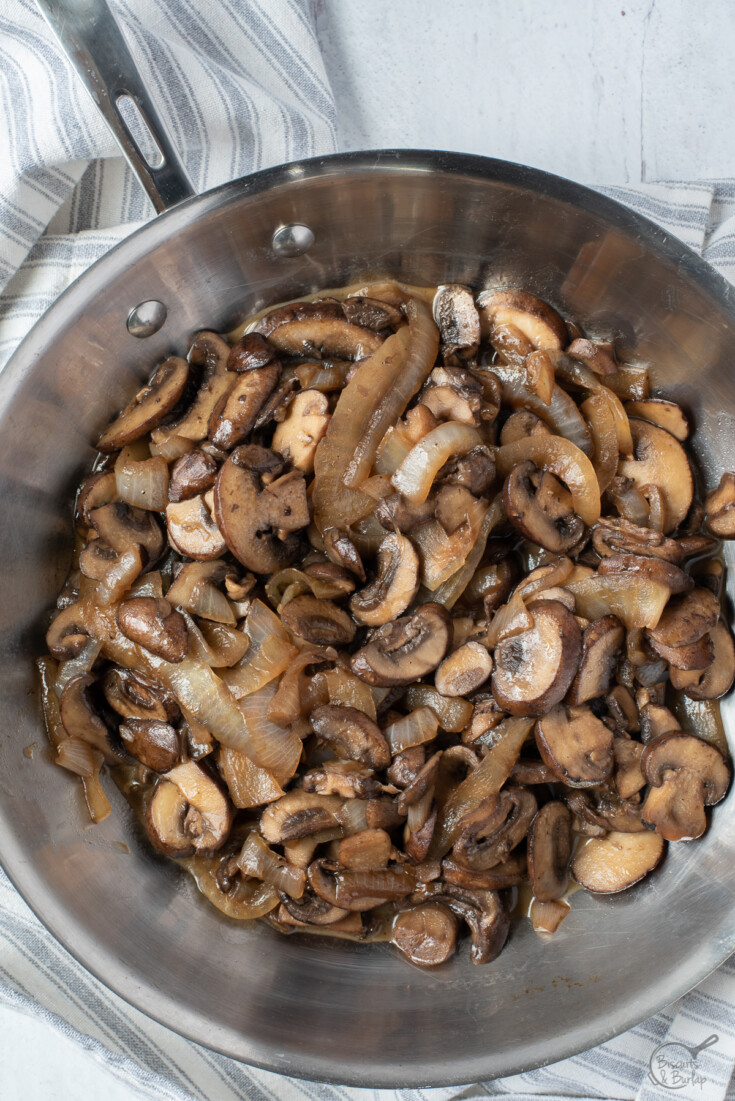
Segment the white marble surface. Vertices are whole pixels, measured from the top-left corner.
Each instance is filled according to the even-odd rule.
[[[708,0],[704,8],[685,0],[426,0],[317,0],[319,31],[339,108],[341,145],[348,149],[402,146],[449,148],[521,161],[591,184],[735,177],[735,129],[732,125],[732,56],[735,45],[735,5],[729,0]],[[139,1096],[86,1053],[42,1023],[0,1007],[0,1100],[5,1101],[133,1101]]]

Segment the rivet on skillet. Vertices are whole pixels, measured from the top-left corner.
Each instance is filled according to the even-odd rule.
[[[127,319],[127,329],[132,336],[143,339],[152,335],[161,329],[167,319],[167,308],[163,303],[157,300],[147,300],[134,307],[130,312]]]
[[[295,257],[303,254],[314,244],[315,236],[313,232],[308,226],[296,223],[292,223],[281,226],[274,232],[271,244],[276,255],[284,257]]]

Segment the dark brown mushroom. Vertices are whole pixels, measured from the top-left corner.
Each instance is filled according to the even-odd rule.
[[[105,674],[102,680],[102,689],[108,706],[124,719],[137,718],[165,722],[175,722],[181,713],[175,699],[168,689],[147,679],[138,672],[113,666]]]
[[[294,789],[281,798],[267,806],[261,815],[260,829],[263,836],[270,844],[278,844],[307,837],[322,830],[340,827],[335,815],[343,803],[342,799],[336,796],[308,793],[300,789]]]
[[[543,761],[524,758],[519,758],[514,765],[509,776],[509,782],[525,786],[536,786],[558,782],[558,776]]]
[[[367,684],[388,686],[409,684],[434,671],[445,655],[451,640],[452,630],[451,616],[443,606],[431,602],[421,606],[413,615],[400,618],[379,628],[373,635],[369,643],[354,654],[351,660],[352,671]]]
[[[675,668],[670,669],[671,682],[674,688],[683,689],[688,697],[694,700],[705,700],[716,699],[728,692],[735,679],[735,646],[728,628],[721,620],[708,634],[715,654],[712,663],[701,673],[697,671],[681,673]]]
[[[467,868],[449,857],[445,857],[441,865],[443,879],[446,883],[472,890],[488,890],[497,891],[519,885],[528,879],[526,853],[521,849],[516,849],[503,861],[490,869],[483,871]]]
[[[479,446],[466,453],[451,460],[443,467],[438,476],[440,481],[448,485],[456,485],[464,487],[475,497],[481,497],[486,494],[495,481],[496,475],[495,461],[486,446]],[[412,506],[417,509],[422,506]]]
[[[442,695],[452,697],[467,696],[481,686],[491,675],[493,668],[493,661],[486,647],[475,641],[470,641],[461,646],[442,661],[435,673],[434,683],[437,689]]]
[[[611,776],[614,764],[613,751],[614,733],[600,720],[596,717],[588,706],[568,707],[562,705],[555,708],[538,721],[536,728],[536,740],[539,751],[546,764],[556,773],[557,777],[570,787],[583,788],[595,786],[604,782]]]
[[[611,894],[626,890],[641,880],[658,866],[665,852],[665,842],[659,835],[646,831],[639,833],[627,833],[612,831],[602,838],[591,837],[576,850],[571,867],[573,876],[581,886],[594,893],[601,894]]]
[[[350,610],[359,623],[371,626],[380,626],[394,620],[406,610],[416,594],[419,584],[419,561],[417,553],[410,540],[398,532],[394,532],[383,539],[378,550],[375,579],[365,588],[350,598]]]
[[[92,510],[89,514],[89,518],[100,539],[120,554],[136,544],[145,550],[147,567],[151,567],[157,562],[164,550],[165,538],[157,519],[152,512],[129,506],[119,500]]]
[[[714,660],[714,648],[710,634],[706,634],[695,642],[678,646],[667,646],[651,638],[647,641],[653,651],[673,668],[688,671],[692,670],[703,671],[710,667]]]
[[[310,718],[311,724],[320,741],[326,743],[338,756],[351,760],[357,761],[365,767],[376,770],[384,769],[390,762],[390,749],[379,727],[363,712],[355,708],[337,705],[322,705],[313,711]]]
[[[576,674],[581,650],[581,632],[571,613],[561,604],[555,601],[545,601],[528,606],[534,626],[514,636],[506,638],[497,645],[494,652],[495,669],[492,678],[492,692],[501,709],[513,715],[543,716],[564,698]]]
[[[510,926],[510,919],[496,890],[473,890],[448,883],[426,883],[411,899],[411,903],[427,901],[444,903],[454,913],[465,921],[470,930],[472,943],[471,958],[473,963],[482,964],[490,962],[498,956],[506,942]]]
[[[364,870],[346,869],[336,862],[320,859],[309,865],[307,875],[310,888],[320,897],[332,905],[351,911],[369,910],[386,901],[396,901],[404,898],[415,890],[417,883],[416,874],[406,866]]]
[[[236,376],[226,370],[230,347],[219,334],[209,331],[198,332],[189,352],[189,362],[195,366],[201,368],[199,387],[193,401],[181,419],[173,424],[168,423],[152,431],[152,442],[158,444],[173,436],[179,436],[194,441],[206,440],[208,424],[213,411],[220,400],[235,384]]]
[[[117,616],[118,625],[123,634],[132,641],[141,645],[151,652],[170,662],[177,663],[183,660],[188,650],[189,641],[186,623],[181,613],[175,611],[168,600],[149,597],[136,597],[123,601],[120,605]]]
[[[643,578],[666,585],[673,595],[689,592],[694,586],[694,580],[676,565],[666,559],[630,553],[616,553],[603,558],[599,564],[598,571],[601,576],[626,574],[633,578]]]
[[[656,425],[631,417],[629,422],[634,444],[633,457],[621,459],[618,469],[618,476],[631,480],[634,486],[640,490],[653,485],[659,490],[664,506],[664,533],[672,532],[685,518],[692,503],[694,489],[691,469],[687,455],[680,443],[668,432]]]
[[[388,328],[398,328],[404,321],[403,315],[399,309],[382,300],[361,295],[347,297],[342,303],[343,311],[346,318],[352,324],[379,332]]]
[[[137,393],[133,400],[103,433],[97,441],[97,449],[104,452],[116,451],[144,435],[159,424],[175,407],[183,396],[189,377],[189,363],[178,357],[170,357],[157,368],[150,382]]]
[[[276,352],[274,348],[261,333],[251,332],[244,335],[232,346],[227,359],[227,370],[239,373],[247,372],[264,367],[276,359]]]
[[[434,500],[430,499],[425,502],[418,504],[410,501],[399,493],[393,493],[377,502],[374,512],[375,517],[382,526],[389,530],[396,529],[401,532],[409,532],[432,518],[434,513]]]
[[[452,363],[470,359],[476,354],[480,340],[480,320],[472,294],[467,288],[457,284],[447,284],[438,286],[433,303],[433,315],[440,332],[442,351],[445,363]]]
[[[331,925],[347,916],[349,911],[332,905],[311,891],[307,890],[300,899],[293,899],[284,892],[279,892],[282,903],[288,914],[300,924],[322,926]]]
[[[403,911],[396,915],[393,925],[392,941],[409,961],[419,966],[426,967],[437,966],[445,962],[455,953],[457,934],[457,921],[453,913],[445,906],[440,903],[426,903]]]
[[[371,769],[361,766],[356,760],[328,760],[321,766],[307,771],[302,778],[302,787],[304,791],[327,795],[337,795],[346,799],[355,798],[365,799],[379,797],[382,787]]]
[[[631,692],[621,683],[612,688],[610,692],[604,699],[609,712],[618,727],[623,730],[630,732],[635,732],[639,731],[638,713],[636,705]]]
[[[400,814],[405,814],[410,807],[415,806],[434,790],[442,755],[442,751],[437,751],[426,761],[400,794],[396,801],[397,808]]]
[[[584,532],[583,520],[573,512],[571,493],[551,472],[539,470],[533,462],[527,461],[517,465],[507,477],[503,489],[503,499],[508,519],[531,541],[555,553],[565,553],[578,543]]]
[[[281,617],[285,625],[297,636],[315,645],[334,646],[349,644],[354,637],[356,626],[347,613],[329,601],[316,598],[310,595],[303,595],[293,598],[281,611]]]
[[[406,749],[396,755],[386,773],[387,782],[399,788],[407,788],[416,777],[426,762],[426,746],[418,745]]]
[[[223,394],[211,414],[208,425],[208,437],[216,447],[229,450],[248,436],[252,429],[260,411],[279,381],[281,367],[275,362],[270,362],[265,366],[247,370],[240,375],[233,387]]]
[[[710,531],[719,538],[735,538],[735,474],[728,472],[723,474],[718,487],[707,494],[705,501],[705,521]]]
[[[534,349],[561,349],[567,344],[567,332],[563,320],[547,303],[523,290],[502,290],[484,293],[477,301],[484,335],[497,326],[512,326],[521,333]]]
[[[721,752],[713,745],[697,737],[679,732],[671,732],[657,737],[644,748],[641,767],[650,786],[641,813],[642,823],[669,841],[691,840],[699,837],[705,832],[707,825],[705,807],[718,803],[727,792],[731,777],[731,769]]]
[[[178,764],[181,758],[181,747],[176,729],[171,724],[157,720],[135,718],[131,717],[119,727],[119,735],[127,751],[145,766],[159,773],[167,772]]]
[[[577,338],[570,343],[567,349],[567,354],[582,362],[597,374],[603,376],[616,374],[618,369],[611,355],[602,344],[583,338]]]
[[[657,626],[646,631],[647,636],[653,646],[676,647],[688,646],[698,641],[714,627],[719,619],[720,607],[718,599],[708,588],[696,588],[691,591],[669,601],[660,617]]]
[[[578,670],[567,697],[570,704],[582,704],[599,697],[608,692],[619,654],[621,650],[625,635],[624,627],[615,616],[609,615],[596,620],[582,634],[582,651]]]
[[[594,526],[592,533],[593,548],[602,558],[613,555],[634,555],[662,559],[677,565],[683,561],[684,555],[678,541],[667,537],[663,533],[640,526],[622,517],[601,517]]]
[[[257,573],[274,573],[290,564],[298,554],[299,540],[294,533],[309,524],[309,513],[303,476],[294,472],[278,478],[283,469],[283,459],[273,451],[254,445],[243,445],[234,450],[219,471],[214,492],[214,511],[217,524],[231,552],[243,565]]]
[[[462,819],[460,831],[453,848],[453,858],[460,864],[478,871],[485,871],[494,867],[506,859],[512,850],[522,841],[537,810],[537,802],[535,796],[525,788],[504,788],[498,795],[491,795],[484,799],[476,810]]]
[[[539,809],[530,826],[528,837],[528,874],[534,896],[541,901],[551,901],[561,898],[566,889],[568,880],[568,867],[572,851],[571,814],[563,802],[552,800]]]
[[[332,357],[340,359],[361,360],[373,355],[383,343],[383,338],[374,331],[351,323],[343,317],[320,317],[312,316],[279,324],[268,336],[269,342],[280,352],[290,356],[305,356],[323,359]]]
[[[96,678],[90,674],[81,674],[71,678],[64,687],[59,700],[60,717],[65,730],[70,737],[79,737],[101,753],[108,764],[119,764],[124,755],[117,742],[113,739],[112,733],[95,708],[90,695],[90,689],[96,682]]]
[[[369,828],[379,828],[389,830],[405,822],[405,815],[399,812],[396,800],[388,797],[368,799],[365,807],[366,823]]]

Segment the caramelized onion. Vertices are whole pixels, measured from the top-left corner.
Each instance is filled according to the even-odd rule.
[[[534,462],[536,466],[550,471],[566,484],[571,493],[575,513],[589,526],[599,519],[601,509],[599,487],[594,469],[589,459],[570,441],[557,436],[530,436],[500,447],[495,455],[498,471],[505,476],[517,465],[526,460]]]
[[[566,588],[575,596],[577,613],[591,621],[609,614],[617,616],[628,628],[655,628],[671,593],[668,586],[643,576],[636,576],[628,572],[619,575],[609,574],[604,575],[596,574],[580,580],[567,583]]]
[[[80,737],[72,736],[64,739],[58,744],[57,751],[56,764],[81,777],[87,778],[99,772],[103,759],[102,754],[92,748],[90,743]]]
[[[244,718],[257,759],[256,763],[271,773],[278,784],[282,786],[294,775],[301,756],[302,744],[300,737],[292,730],[278,725],[268,718],[268,709],[276,690],[275,684],[271,682],[261,688],[238,700],[238,706]]]
[[[194,653],[211,668],[220,669],[232,667],[242,660],[249,647],[249,638],[244,633],[219,623],[204,622],[197,624],[189,614],[184,611],[191,646]]]
[[[542,400],[529,384],[525,372],[519,372],[517,368],[501,364],[493,364],[491,370],[501,381],[503,388],[503,398],[512,408],[527,410],[533,413],[550,426],[554,433],[569,440],[584,453],[588,455],[592,454],[592,442],[589,430],[573,399],[558,385],[554,386],[548,404]]]
[[[601,394],[594,394],[581,405],[581,410],[586,418],[591,430],[594,448],[593,455],[593,462],[601,494],[607,489],[615,476],[619,460],[618,440],[613,413],[606,397]]]
[[[124,451],[115,465],[115,475],[118,498],[131,506],[154,511],[163,511],[168,503],[168,492],[169,474],[167,460],[160,455],[141,461],[134,461],[130,459],[123,459]]]
[[[421,582],[432,593],[462,568],[479,539],[485,517],[488,511],[486,501],[473,498],[468,507],[465,521],[450,536],[438,520],[431,520],[423,524],[412,533],[412,541],[418,551],[421,568]]]
[[[221,864],[221,858],[198,854],[179,861],[194,878],[200,892],[218,909],[231,918],[238,920],[253,920],[267,914],[279,905],[280,899],[276,890],[272,885],[256,880],[238,881],[232,889],[226,893],[221,890],[217,882],[217,872]]]
[[[439,722],[436,712],[430,706],[419,706],[407,715],[388,725],[383,732],[385,738],[389,745],[394,756],[411,747],[427,743],[435,738],[438,732]]]
[[[428,707],[434,712],[442,729],[448,732],[455,733],[461,732],[470,720],[473,712],[473,705],[468,701],[460,697],[449,697],[441,695],[432,685],[420,684],[414,684],[408,688],[404,698],[407,706],[411,708],[419,708]]]
[[[302,897],[305,885],[305,872],[286,862],[284,858],[274,853],[262,838],[256,832],[249,832],[237,860],[238,867],[245,876],[258,878],[296,899]]]
[[[392,478],[393,487],[414,503],[423,503],[428,497],[437,474],[447,461],[454,456],[463,455],[483,443],[482,438],[475,427],[458,422],[448,421],[441,424],[426,435],[414,446],[398,468]]]
[[[234,806],[240,809],[245,809],[264,805],[280,798],[284,795],[284,791],[269,771],[254,764],[248,756],[223,745],[219,750],[218,757],[219,764]]]
[[[366,683],[349,671],[338,666],[318,673],[313,677],[317,691],[323,691],[326,697],[325,702],[333,705],[351,707],[361,711],[376,722],[376,704],[370,687]]]
[[[249,640],[248,650],[243,659],[235,666],[222,672],[222,678],[237,698],[244,697],[269,683],[284,671],[296,652],[289,640],[288,633],[278,617],[258,599],[253,602],[245,623],[245,632]]]
[[[505,518],[505,510],[500,493],[493,501],[483,517],[473,546],[460,568],[435,589],[432,596],[433,601],[441,604],[447,608],[452,608],[466,590],[484,554],[490,532]]]

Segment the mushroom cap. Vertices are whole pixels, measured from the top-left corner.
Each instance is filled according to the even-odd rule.
[[[263,367],[272,362],[276,357],[276,352],[274,348],[260,332],[250,332],[245,334],[232,346],[227,359],[227,370],[240,373]]]
[[[59,660],[68,660],[78,656],[89,641],[89,637],[85,624],[84,610],[80,602],[74,602],[57,613],[51,623],[46,634],[46,644],[50,653]]]
[[[127,751],[145,766],[159,773],[167,772],[178,764],[181,756],[181,748],[177,732],[171,724],[157,720],[130,717],[126,722],[120,725],[119,734]]]
[[[150,382],[136,394],[134,399],[97,440],[97,449],[104,452],[116,451],[144,435],[159,424],[176,406],[184,394],[189,377],[189,363],[180,357],[169,357],[157,368]]]
[[[514,326],[535,349],[562,349],[568,341],[566,327],[560,316],[544,301],[523,290],[498,290],[482,294],[478,300],[478,304],[483,333],[487,334],[494,326]]]
[[[341,359],[360,360],[370,357],[380,348],[384,338],[373,331],[351,323],[342,316],[320,317],[313,316],[297,320],[287,321],[275,328],[268,336],[269,341],[279,352],[293,356],[309,356],[323,359],[333,357]]]
[[[123,634],[132,641],[137,643],[168,662],[177,663],[182,662],[188,651],[189,639],[186,623],[181,613],[173,609],[168,600],[149,597],[134,597],[121,602],[117,615],[118,626]]]
[[[156,684],[138,672],[113,666],[105,674],[102,680],[102,688],[108,705],[119,715],[125,719],[137,718],[170,722],[176,721],[180,715],[178,704],[170,691],[160,684]]]
[[[717,624],[720,613],[720,602],[711,590],[704,588],[695,588],[690,591],[670,601],[664,609],[656,627],[648,630],[647,634],[651,642],[670,647],[687,646],[698,641]]]
[[[179,502],[204,493],[214,485],[217,471],[217,464],[212,457],[200,449],[195,449],[176,460],[171,468],[168,493],[169,501],[174,502]]]
[[[436,902],[412,907],[397,914],[393,924],[392,941],[399,950],[414,964],[425,967],[433,967],[445,962],[455,953],[457,934],[457,921],[453,913],[443,904]]]
[[[238,377],[232,387],[222,395],[212,412],[208,424],[208,437],[216,447],[229,450],[248,436],[255,424],[257,417],[266,401],[276,387],[280,377],[280,368],[277,362],[270,362],[264,366],[247,370]]]
[[[641,822],[670,842],[698,838],[705,832],[707,825],[705,807],[720,802],[730,785],[731,767],[716,747],[694,736],[674,731],[661,735],[647,744],[642,757],[642,768],[650,786],[641,813]]]
[[[603,557],[614,555],[634,555],[665,560],[678,565],[685,559],[679,542],[666,536],[661,532],[642,527],[622,517],[605,516],[600,518],[593,527],[592,538],[594,550]]]
[[[365,682],[374,686],[407,685],[434,671],[444,657],[451,640],[452,620],[448,611],[441,604],[427,603],[420,606],[413,615],[400,618],[379,628],[368,644],[354,654],[351,660],[352,671]]]
[[[572,849],[571,816],[569,809],[561,801],[553,800],[540,807],[531,824],[528,835],[528,874],[534,896],[541,901],[550,901],[561,898],[567,887],[569,863]]]
[[[471,291],[467,288],[458,284],[446,284],[438,286],[433,302],[433,316],[439,330],[445,360],[451,361],[456,357],[460,359],[471,358],[476,352],[480,342],[480,318]]]
[[[288,602],[281,610],[281,620],[296,635],[314,645],[333,646],[349,644],[354,638],[356,627],[349,615],[330,601],[322,600],[310,595],[305,594],[296,597]]]
[[[692,502],[694,489],[691,469],[687,455],[679,442],[667,430],[637,418],[630,418],[630,426],[634,444],[634,457],[622,458],[618,470],[618,475],[630,479],[637,488],[656,486],[664,502],[664,533],[672,532],[685,518]]]
[[[596,717],[587,705],[577,707],[558,706],[538,721],[536,728],[536,740],[539,751],[545,762],[566,785],[576,788],[594,787],[604,782],[611,776],[614,764],[613,749],[614,736],[612,731]]]
[[[612,894],[625,890],[637,883],[657,867],[665,852],[665,841],[658,834],[647,831],[636,833],[625,833],[612,831],[605,837],[590,837],[576,851],[572,861],[572,873],[577,882],[591,892],[601,894]]]
[[[518,634],[504,639],[494,649],[495,668],[492,677],[492,691],[497,702],[503,710],[513,715],[543,716],[564,698],[576,673],[581,649],[581,633],[573,616],[563,605],[555,601],[541,601],[528,607],[534,626]]]
[[[382,539],[377,556],[377,575],[374,581],[350,598],[350,609],[357,622],[370,626],[380,626],[394,620],[406,610],[415,596],[419,585],[419,561],[417,552],[410,540],[399,532],[394,532]]]
[[[582,704],[602,696],[608,691],[617,660],[625,638],[625,629],[616,616],[608,615],[596,620],[585,629],[582,636],[582,653],[577,673],[568,694],[568,702],[572,704]]]
[[[313,710],[310,718],[311,724],[319,739],[327,743],[338,756],[356,761],[368,768],[378,770],[388,766],[391,758],[390,749],[379,727],[363,712],[355,708],[338,705],[323,705]]]

